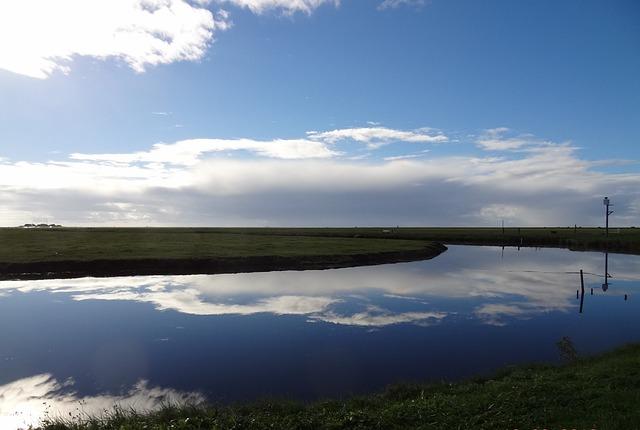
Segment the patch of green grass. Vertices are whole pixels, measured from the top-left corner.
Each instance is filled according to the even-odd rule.
[[[247,429],[511,429],[636,429],[640,427],[640,345],[631,345],[595,358],[582,359],[564,366],[524,366],[505,370],[495,377],[451,384],[407,385],[393,387],[382,393],[342,400],[324,401],[306,405],[299,403],[279,401],[265,401],[247,405],[229,406],[167,406],[156,412],[139,413],[131,411],[114,410],[101,417],[87,417],[79,420],[53,419],[44,423],[39,429],[56,430]]]
[[[89,228],[35,229],[1,228],[0,233],[0,263],[26,263],[48,261],[85,261],[111,259],[182,259],[228,257],[273,256],[294,257],[299,256],[348,255],[394,251],[407,251],[423,249],[432,245],[429,241],[400,240],[344,237],[299,236],[295,235],[286,236],[251,234],[239,234],[234,231],[188,228],[181,229],[161,228]]]
[[[608,238],[604,228],[544,227],[532,228],[505,228],[504,233],[501,228],[461,228],[446,227],[442,228],[410,227],[393,228],[377,227],[375,228],[246,228],[212,229],[229,233],[244,234],[333,237],[388,238],[411,240],[423,240],[440,242],[446,244],[456,244],[508,246],[541,246],[560,247],[578,250],[601,250],[608,249],[613,252],[623,252],[640,254],[640,228],[610,228]]]

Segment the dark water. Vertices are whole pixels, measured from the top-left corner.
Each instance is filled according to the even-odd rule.
[[[0,429],[11,429],[49,413],[94,412],[118,404],[149,410],[163,401],[207,400],[227,402],[268,396],[310,399],[374,391],[400,381],[453,380],[493,371],[502,366],[526,362],[559,360],[555,342],[568,335],[581,354],[593,354],[640,338],[640,256],[609,254],[608,290],[603,292],[605,257],[602,253],[582,253],[551,249],[510,249],[450,246],[450,250],[431,261],[338,270],[203,276],[168,276],[65,280],[0,282]],[[586,293],[581,314],[576,292],[580,286],[579,269],[585,270]]]

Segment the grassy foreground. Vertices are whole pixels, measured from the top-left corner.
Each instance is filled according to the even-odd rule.
[[[141,413],[114,410],[101,417],[90,417],[80,421],[68,421],[63,418],[46,421],[40,429],[45,430],[240,429],[505,429],[640,429],[640,345],[632,345],[592,358],[585,359],[563,366],[532,366],[509,369],[491,378],[451,384],[415,385],[390,388],[384,393],[354,398],[344,401],[325,401],[307,405],[273,401],[240,406],[218,407],[206,406],[166,407],[159,412]]]

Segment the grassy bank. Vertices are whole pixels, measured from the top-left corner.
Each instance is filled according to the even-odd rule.
[[[343,401],[326,401],[306,405],[283,402],[265,402],[242,406],[224,407],[202,406],[180,407],[166,407],[162,411],[150,413],[111,412],[100,418],[94,417],[82,422],[70,422],[63,419],[47,422],[40,428],[44,430],[72,430],[205,429],[494,429],[637,429],[640,425],[640,344],[622,348],[598,357],[585,359],[561,367],[543,366],[520,367],[505,371],[491,378],[450,384],[399,386],[378,394],[354,398]]]
[[[38,229],[0,228],[0,279],[59,277],[144,275],[248,272],[257,271],[323,269],[420,260],[434,257],[445,250],[439,243],[451,244],[560,247],[576,250],[594,250],[640,254],[640,228],[612,229],[608,238],[602,228],[509,228],[504,230],[493,228],[381,228],[70,228]]]
[[[66,228],[58,229],[6,229],[0,229],[0,279],[54,277],[137,275],[241,272],[246,271],[316,269],[416,260],[434,257],[446,248],[429,241],[379,238],[329,237],[291,235],[287,236],[250,234],[210,229],[131,228],[95,229]]]
[[[85,261],[101,259],[188,258],[271,256],[346,255],[392,251],[416,250],[428,245],[427,241],[375,239],[344,237],[299,236],[295,235],[280,236],[256,234],[235,234],[231,232],[211,229],[131,228],[94,229],[64,228],[60,229],[0,229],[0,262],[28,262],[72,260]]]

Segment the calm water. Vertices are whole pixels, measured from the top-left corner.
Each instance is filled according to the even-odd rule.
[[[431,261],[325,271],[283,272],[226,275],[166,276],[63,280],[0,282],[0,429],[10,429],[52,413],[96,412],[115,403],[147,410],[163,401],[208,400],[226,402],[270,396],[309,399],[373,391],[399,381],[453,380],[491,371],[505,365],[535,361],[557,361],[556,340],[569,335],[580,353],[591,354],[640,338],[640,257],[610,254],[608,290],[603,292],[605,257],[602,253],[582,253],[551,249],[510,249],[450,246],[450,250]],[[581,314],[577,297],[580,268],[585,271],[586,292]]]

